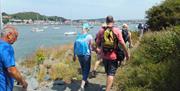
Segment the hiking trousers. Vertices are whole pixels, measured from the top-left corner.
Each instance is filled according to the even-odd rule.
[[[78,57],[81,68],[83,79],[85,81],[87,81],[88,76],[90,71],[91,63],[91,55],[78,55]]]

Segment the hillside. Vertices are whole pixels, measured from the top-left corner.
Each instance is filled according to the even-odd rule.
[[[7,15],[12,17],[14,19],[21,19],[22,20],[27,19],[38,20],[36,19],[41,20],[45,20],[58,21],[63,22],[68,19],[65,18],[56,16],[50,16],[42,15],[38,13],[34,12],[21,12],[13,14],[8,14],[4,12],[3,15],[3,16]]]

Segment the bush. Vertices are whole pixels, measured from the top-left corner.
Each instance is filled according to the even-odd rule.
[[[36,56],[37,64],[42,64],[45,59],[46,55],[45,56],[46,51],[43,49],[38,49],[36,52]]]
[[[117,89],[117,91],[164,91],[180,91],[180,69],[180,60],[180,37],[179,35],[180,31],[180,27],[173,27],[171,31],[158,32],[150,33],[145,34],[145,35],[141,41],[139,46],[132,54],[131,59],[128,65],[125,65],[123,68],[119,69],[115,78],[115,85]]]

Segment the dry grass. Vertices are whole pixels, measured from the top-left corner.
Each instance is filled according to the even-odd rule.
[[[37,75],[37,79],[40,83],[41,82],[44,80],[46,73],[46,68],[45,67],[41,65],[40,68],[40,69]]]
[[[27,68],[32,68],[36,65],[36,61],[35,61],[34,57],[26,57],[26,59],[22,62],[19,64]]]
[[[37,78],[39,82],[41,82],[43,81],[46,74],[47,66],[49,67],[49,74],[52,80],[61,79],[62,79],[67,82],[72,80],[72,78],[80,78],[78,72],[78,68],[80,67],[78,61],[74,62],[72,60],[73,54],[73,50],[72,52],[73,47],[71,43],[70,45],[58,46],[50,48],[41,48],[37,49],[37,51],[32,55],[31,56],[26,58],[21,64],[22,65],[26,67],[31,69],[37,65],[39,65],[39,71],[37,73]]]

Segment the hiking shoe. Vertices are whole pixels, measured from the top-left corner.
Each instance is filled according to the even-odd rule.
[[[86,81],[85,83],[85,87],[88,87],[89,85],[89,81]]]
[[[94,79],[96,76],[96,71],[94,71],[96,70],[92,71],[91,75]]]
[[[77,91],[85,91],[84,88],[80,87],[81,88]]]

